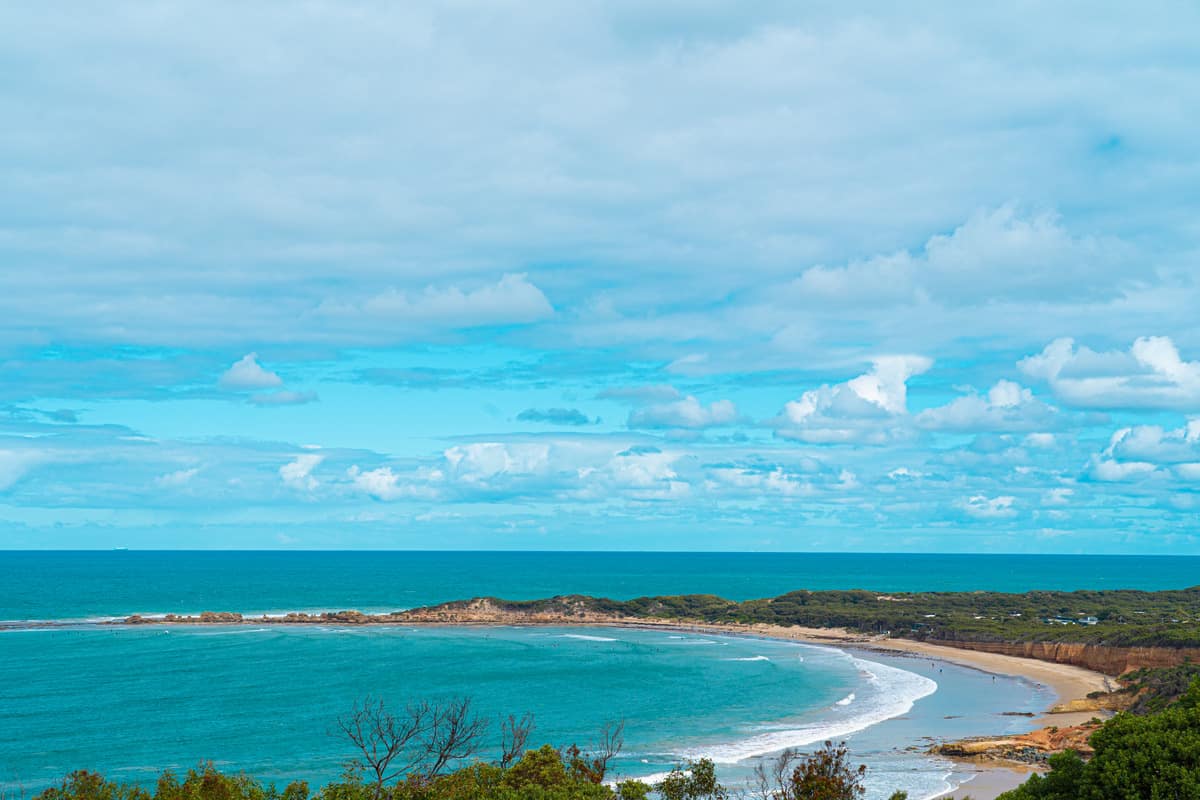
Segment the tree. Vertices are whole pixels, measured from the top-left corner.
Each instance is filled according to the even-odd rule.
[[[430,716],[431,722],[427,735],[423,742],[426,756],[419,763],[422,768],[422,777],[427,780],[439,775],[447,765],[472,757],[481,750],[484,736],[488,727],[488,720],[477,715],[472,709],[472,701],[468,696],[450,700],[441,705],[433,705]]]
[[[1200,679],[1197,679],[1177,702],[1163,711],[1145,717],[1123,712],[1105,723],[1089,740],[1095,754],[1086,763],[1072,751],[1052,756],[1048,761],[1051,770],[1043,776],[1034,775],[1023,785],[1001,796],[1007,800],[1108,800],[1112,798],[1135,798],[1200,800]]]
[[[529,737],[535,727],[534,716],[530,713],[526,713],[519,718],[511,714],[505,719],[501,721],[501,756],[499,764],[502,768],[508,768],[524,752]]]
[[[710,759],[701,759],[687,763],[686,768],[676,767],[660,782],[653,787],[660,795],[663,800],[728,800],[729,796],[727,789],[716,780],[714,764]]]
[[[385,785],[404,775],[425,782],[436,776],[451,763],[471,757],[479,752],[488,722],[474,714],[470,698],[457,698],[440,704],[427,701],[409,704],[400,712],[393,712],[383,701],[367,696],[337,720],[338,729],[359,751],[355,763],[371,780],[374,800],[382,800]]]
[[[572,774],[576,777],[584,779],[594,784],[601,784],[607,772],[609,762],[623,749],[625,721],[608,721],[601,729],[593,750],[585,754],[575,744],[566,749],[566,755]]]
[[[794,749],[786,750],[774,759],[755,766],[755,787],[761,800],[858,800],[866,792],[861,782],[866,772],[865,764],[854,768],[848,763],[848,753],[844,742],[835,747],[831,741],[826,741],[821,749],[805,757]]]

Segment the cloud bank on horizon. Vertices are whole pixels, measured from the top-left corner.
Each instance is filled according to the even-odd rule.
[[[0,137],[0,547],[285,547],[731,549],[1200,553],[1200,136],[1200,8],[1187,2],[1121,6],[882,4],[848,13],[842,4],[679,2],[293,4],[182,2],[155,7],[122,0],[58,15],[32,4],[0,7],[5,125]]]

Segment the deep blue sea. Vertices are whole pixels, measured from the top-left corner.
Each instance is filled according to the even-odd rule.
[[[736,600],[773,596],[797,589],[866,589],[882,591],[1026,591],[1036,589],[1184,588],[1200,583],[1200,557],[743,553],[387,552],[256,552],[104,551],[44,552],[0,551],[0,620],[81,618],[148,613],[219,611],[263,612],[342,609],[385,611],[476,596],[530,599],[574,592],[620,599],[659,594],[708,593]]]
[[[37,790],[75,768],[98,769],[122,779],[149,782],[164,768],[185,769],[203,759],[281,783],[300,776],[315,785],[337,777],[351,750],[331,732],[337,715],[367,693],[393,701],[470,694],[487,717],[531,711],[537,719],[536,742],[586,744],[605,720],[626,719],[627,745],[615,768],[623,775],[652,776],[691,756],[713,757],[727,781],[743,779],[757,757],[788,746],[846,737],[855,756],[868,764],[872,799],[905,788],[915,800],[956,782],[951,764],[922,754],[926,738],[1013,732],[1030,722],[1001,712],[1041,710],[1051,698],[1044,687],[929,661],[748,638],[616,629],[448,628],[101,627],[93,621],[118,615],[229,610],[251,613],[334,609],[389,610],[477,595],[528,598],[575,592],[618,597],[703,591],[736,599],[774,595],[793,589],[869,588],[883,591],[1064,588],[1180,588],[1200,582],[1200,558],[741,554],[505,553],[0,552],[0,720],[0,790]],[[72,620],[71,624],[43,629],[17,620]]]

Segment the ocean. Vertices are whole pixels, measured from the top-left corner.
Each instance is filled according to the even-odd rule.
[[[881,591],[1004,591],[1140,588],[1149,590],[1183,588],[1200,583],[1200,557],[740,553],[400,552],[84,551],[62,552],[0,551],[0,620],[89,618],[142,613],[187,613],[230,610],[246,613],[342,609],[379,612],[477,596],[530,599],[573,593],[625,599],[644,595],[706,593],[736,600],[773,596],[797,589],[867,589]]]
[[[0,552],[0,788],[35,792],[74,768],[98,769],[115,778],[150,783],[164,767],[182,771],[202,760],[280,783],[302,777],[315,786],[339,776],[351,750],[333,731],[337,716],[367,694],[400,704],[412,699],[470,695],[487,718],[532,712],[538,722],[533,741],[586,746],[606,720],[626,720],[626,747],[613,766],[621,776],[654,776],[690,757],[713,757],[723,780],[742,781],[757,757],[788,747],[846,738],[855,757],[868,765],[871,799],[905,788],[915,800],[948,788],[960,778],[950,763],[924,754],[928,738],[1016,732],[1030,723],[1011,713],[1042,710],[1053,696],[1029,682],[918,659],[742,637],[621,629],[475,628],[443,629],[308,627],[106,627],[94,621],[127,614],[232,610],[251,613],[354,608],[380,612],[477,595],[528,598],[573,592],[620,597],[702,591],[741,600],[803,588],[873,588],[881,591],[1064,588],[1179,588],[1190,584],[1200,560],[1181,558],[743,554],[493,553]],[[20,624],[21,620],[66,620],[71,624],[47,628]]]

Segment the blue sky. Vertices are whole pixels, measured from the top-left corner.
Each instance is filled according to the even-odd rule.
[[[58,13],[30,3],[0,9],[0,547],[555,548],[1200,553],[1200,49],[1200,11],[1194,3],[906,4],[663,2],[163,3],[112,1]]]

